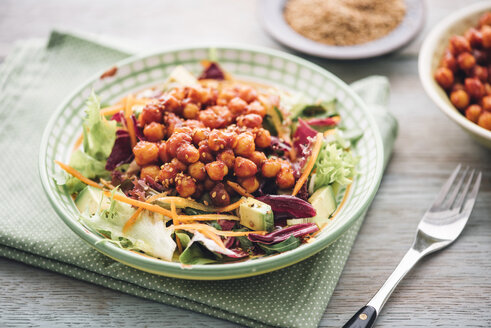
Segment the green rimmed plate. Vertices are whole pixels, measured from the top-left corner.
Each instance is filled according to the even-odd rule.
[[[179,278],[202,280],[227,279],[239,278],[261,274],[279,269],[306,259],[328,246],[350,227],[367,208],[375,194],[382,176],[383,164],[383,151],[381,138],[375,122],[358,96],[342,81],[330,73],[319,67],[297,57],[269,49],[246,46],[215,46],[220,64],[233,75],[241,79],[276,85],[282,88],[300,91],[313,101],[319,98],[337,97],[339,103],[338,107],[346,127],[364,131],[363,137],[359,141],[353,151],[361,158],[358,169],[360,174],[354,181],[344,204],[335,219],[319,234],[314,242],[302,245],[296,249],[276,255],[237,263],[183,266],[179,263],[167,262],[122,249],[112,243],[102,242],[105,238],[82,225],[77,219],[79,213],[70,195],[65,190],[58,187],[52,177],[62,170],[53,163],[55,159],[68,162],[75,141],[81,130],[81,124],[85,114],[83,108],[86,100],[92,89],[99,95],[103,103],[110,103],[133,91],[162,82],[176,65],[183,65],[192,72],[197,73],[201,70],[200,60],[207,59],[209,45],[173,49],[148,55],[127,59],[117,64],[117,73],[112,77],[99,80],[100,73],[94,76],[66,99],[53,115],[46,128],[42,139],[39,163],[40,174],[43,186],[54,208],[66,224],[80,237],[103,254],[132,267],[156,274]]]

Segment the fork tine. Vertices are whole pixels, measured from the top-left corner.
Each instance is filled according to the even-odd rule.
[[[461,164],[459,164],[445,183],[436,198],[432,206],[433,207],[437,207],[441,205],[452,185],[461,167]]]
[[[482,175],[481,171],[480,171],[477,176],[476,181],[473,188],[471,193],[467,199],[465,203],[465,205],[462,212],[462,215],[466,216],[470,216],[472,210],[477,196],[481,181]]]
[[[445,201],[442,205],[442,209],[448,209],[451,207],[455,200],[459,192],[465,177],[466,177],[469,167],[466,167],[465,169],[458,179],[458,180],[450,195]]]
[[[460,209],[465,199],[467,193],[469,189],[471,183],[473,179],[475,172],[475,170],[472,170],[469,177],[468,177],[465,185],[462,191],[459,195],[452,208],[456,209],[454,208]]]

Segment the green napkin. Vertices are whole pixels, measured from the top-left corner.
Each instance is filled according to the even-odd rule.
[[[39,145],[42,133],[48,119],[60,102],[76,87],[94,73],[131,54],[76,36],[54,32],[47,43],[42,40],[19,42],[0,68],[0,148],[3,159],[0,164],[0,180],[2,184],[0,191],[0,211],[2,215],[0,222],[0,255],[15,260],[130,294],[206,314],[248,326],[311,327],[317,326],[340,276],[362,221],[363,216],[335,243],[320,253],[298,264],[272,273],[245,279],[222,281],[190,281],[163,277],[139,271],[109,259],[86,244],[65,226],[51,207],[42,189],[37,169]],[[386,142],[388,159],[396,132],[396,122],[385,110],[388,93],[388,81],[382,77],[373,77],[358,82],[353,86],[376,110]],[[367,95],[363,90],[371,90]]]

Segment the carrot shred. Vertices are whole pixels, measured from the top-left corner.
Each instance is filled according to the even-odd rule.
[[[103,187],[97,183],[92,180],[89,179],[84,176],[79,172],[70,166],[67,165],[56,160],[54,162],[58,165],[64,170],[68,173],[81,181],[86,184],[94,187],[100,189],[104,188]]]
[[[225,220],[232,220],[239,221],[240,219],[239,217],[231,215],[210,214],[200,214],[198,215],[182,215],[178,216],[179,221],[193,221],[191,220],[200,221],[206,221]]]
[[[306,181],[308,177],[314,166],[318,156],[319,155],[323,140],[323,135],[322,133],[318,133],[310,156],[309,159],[305,165],[302,173],[300,177],[297,181],[294,187],[292,194],[292,196],[295,196],[300,190],[302,186]]]
[[[137,141],[135,133],[135,128],[132,117],[133,113],[132,108],[134,104],[134,97],[131,93],[126,99],[124,104],[125,110],[125,120],[127,125],[128,131],[130,137],[131,143],[132,148],[136,145]]]
[[[126,222],[122,229],[123,233],[127,233],[130,228],[135,224],[140,214],[143,210],[140,206]],[[150,203],[159,198],[166,195],[166,193],[161,193],[150,197],[145,202]]]
[[[172,213],[168,210],[161,207],[160,206],[147,203],[133,199],[127,197],[122,195],[117,194],[113,194],[113,198],[124,203],[125,203],[129,204],[133,206],[142,208],[152,212],[158,213],[168,217],[172,217]],[[104,191],[104,193],[107,197],[111,197],[111,193],[107,191]]]
[[[81,134],[80,135],[75,142],[73,147],[73,151],[74,151],[80,147],[83,141],[83,133]]]
[[[254,197],[249,193],[241,186],[237,183],[231,181],[227,181],[227,184],[239,194],[245,197]]]
[[[221,247],[224,249],[226,249],[225,245],[220,237],[216,234],[210,231],[206,230],[202,230],[201,233],[205,236],[214,241]]]
[[[239,207],[245,199],[243,198],[242,198],[238,200],[238,201],[231,204],[223,207],[217,208],[217,212],[229,212],[234,210],[238,208],[240,208]]]
[[[106,107],[100,110],[101,115],[106,116],[113,115],[123,110],[124,109],[123,105],[119,104],[115,104],[117,105],[113,105],[108,107]]]

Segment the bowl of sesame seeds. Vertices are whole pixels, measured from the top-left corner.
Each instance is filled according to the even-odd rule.
[[[424,6],[422,0],[334,0],[330,1],[316,0],[270,0],[260,2],[260,16],[263,27],[275,40],[288,47],[300,52],[319,57],[333,59],[360,59],[380,56],[399,49],[411,41],[418,33],[424,25]]]

